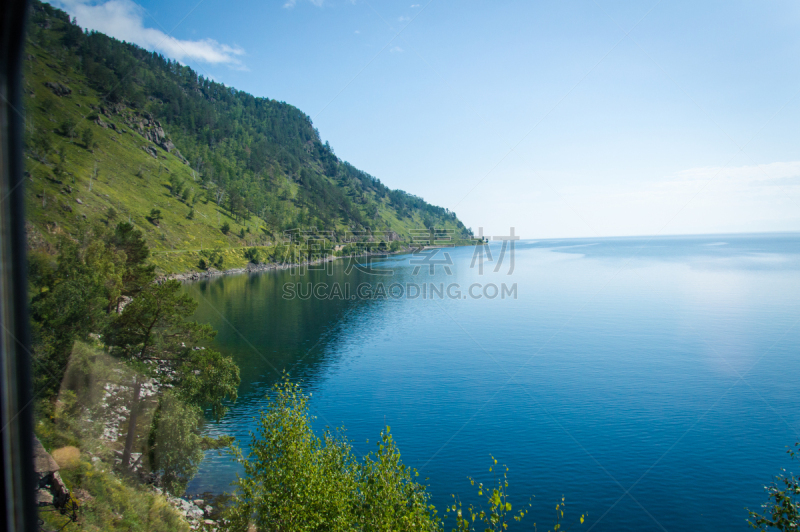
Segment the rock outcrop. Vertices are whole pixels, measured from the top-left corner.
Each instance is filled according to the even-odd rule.
[[[71,94],[72,90],[69,87],[58,82],[45,82],[44,85],[52,90],[53,93],[60,97],[65,96]]]
[[[34,467],[37,483],[37,488],[36,499],[39,506],[53,505],[57,508],[61,508],[65,506],[70,499],[70,493],[60,476],[59,471],[60,467],[50,454],[45,450],[38,438],[34,437]]]

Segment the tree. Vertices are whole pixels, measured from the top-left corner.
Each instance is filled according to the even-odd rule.
[[[237,481],[234,497],[227,515],[229,531],[246,531],[252,522],[257,530],[296,531],[348,531],[353,530],[438,531],[440,522],[433,507],[428,505],[429,496],[424,486],[414,481],[415,471],[402,464],[399,452],[387,428],[382,434],[377,450],[362,461],[357,458],[348,440],[340,434],[327,431],[320,438],[313,433],[308,407],[308,398],[299,386],[285,379],[273,386],[266,407],[263,411],[247,457],[236,447],[232,452],[245,471]]]
[[[150,252],[149,248],[141,232],[128,222],[120,222],[112,234],[108,236],[109,244],[125,254],[125,269],[123,273],[123,286],[121,294],[133,298],[155,279],[155,266],[147,264]]]
[[[748,521],[752,528],[765,531],[767,526],[782,531],[797,531],[800,526],[800,480],[792,474],[786,475],[786,471],[782,469],[783,473],[775,477],[772,483],[766,488],[770,501],[762,505],[766,515],[761,515],[753,511],[749,511],[750,518],[755,521]],[[787,452],[793,460],[798,452],[799,442],[795,444],[795,449],[789,449]]]
[[[43,163],[47,163],[47,157],[52,150],[52,144],[49,133],[41,129],[37,129],[29,138],[26,146],[38,161]]]
[[[246,249],[244,253],[244,257],[249,260],[249,262],[256,264],[260,264],[261,260],[260,254],[258,248],[253,247]]]
[[[67,137],[71,140],[75,137],[75,129],[77,125],[74,119],[70,116],[66,116],[60,124],[60,130],[61,134]]]
[[[202,439],[196,430],[203,416],[199,406],[184,403],[176,394],[167,392],[160,399],[152,419],[147,452],[151,471],[158,473],[167,491],[173,494],[180,495],[185,489],[188,482],[197,472],[203,458]]]
[[[162,217],[162,212],[158,209],[152,209],[150,212],[149,219],[154,225],[158,226]]]
[[[228,222],[224,222],[220,228],[223,234],[227,235],[230,231],[230,226]]]
[[[117,218],[117,211],[112,207],[114,206],[111,206],[107,209],[106,214],[106,224],[109,225]]]
[[[181,197],[181,195],[184,190],[184,181],[176,175],[172,174],[169,181],[170,183],[170,188],[173,195],[177,197]]]
[[[232,360],[209,349],[197,349],[199,343],[213,339],[216,333],[210,325],[187,320],[195,311],[198,303],[181,290],[180,282],[171,280],[160,284],[150,284],[135,298],[111,324],[106,339],[113,355],[125,361],[135,370],[128,412],[127,433],[122,459],[123,468],[129,466],[130,456],[135,443],[142,384],[150,378],[176,389],[192,404],[209,404],[217,415],[224,413],[223,401],[226,397],[236,400],[239,381],[239,369]],[[159,371],[162,366],[171,370],[166,372]]]
[[[192,220],[194,217],[194,208],[190,208],[189,212],[187,215],[187,219]]]
[[[111,299],[115,298],[121,285],[121,265],[125,255],[109,252],[102,241],[94,241],[85,249],[71,239],[64,238],[58,243],[59,255],[54,259],[42,254],[32,254],[29,264],[29,278],[34,294],[30,304],[30,310],[37,378],[36,389],[52,391],[60,382],[75,341],[86,339],[88,334],[102,329],[108,319],[107,311]]]
[[[93,130],[89,127],[85,127],[81,133],[81,141],[86,149],[91,149],[93,144]]]

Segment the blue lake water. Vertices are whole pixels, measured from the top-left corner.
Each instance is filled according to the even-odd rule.
[[[471,248],[445,249],[453,263],[449,273],[439,264],[432,276],[426,264],[416,274],[411,255],[390,257],[371,266],[394,271],[391,277],[374,276],[337,260],[331,272],[309,272],[303,277],[286,271],[223,277],[186,285],[201,303],[196,316],[218,328],[217,347],[235,357],[243,372],[239,400],[220,423],[206,426],[210,434],[232,434],[245,443],[266,393],[284,369],[314,394],[311,403],[319,427],[344,425],[358,453],[371,451],[384,424],[390,425],[406,462],[427,477],[434,503],[441,509],[456,493],[467,503],[479,501],[467,477],[491,483],[490,455],[508,466],[511,498],[516,507],[533,499],[533,511],[519,531],[553,523],[555,502],[566,496],[568,525],[588,513],[581,530],[748,530],[746,507],[757,509],[766,499],[763,487],[782,468],[799,470],[784,451],[800,438],[800,234],[773,234],[517,241],[511,274],[508,252],[497,273],[500,243],[490,245],[494,262],[486,262],[481,276]],[[352,292],[359,283],[459,285],[462,297],[402,297],[343,299],[283,299],[284,283],[349,284]],[[227,457],[210,452],[188,492],[227,491],[236,471]],[[467,296],[471,284],[516,286],[516,297],[474,298]]]

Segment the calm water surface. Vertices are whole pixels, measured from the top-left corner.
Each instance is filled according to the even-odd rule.
[[[567,522],[589,513],[582,530],[747,530],[745,506],[755,509],[765,500],[763,485],[782,467],[793,468],[784,450],[800,438],[800,234],[518,241],[510,276],[508,255],[497,273],[493,272],[501,247],[492,243],[493,259],[480,276],[471,247],[447,250],[453,262],[449,276],[440,265],[432,276],[426,266],[415,277],[409,256],[392,256],[379,264],[395,273],[387,279],[356,271],[345,273],[346,262],[337,262],[332,275],[316,272],[299,278],[286,271],[223,277],[186,286],[201,303],[196,317],[218,328],[217,347],[234,356],[241,368],[240,399],[220,423],[206,426],[210,434],[232,434],[245,443],[266,392],[284,368],[306,384],[319,427],[344,425],[358,452],[371,451],[384,423],[391,426],[406,463],[421,470],[440,509],[455,492],[466,502],[478,502],[467,476],[490,482],[490,454],[509,466],[510,492],[517,507],[535,495],[533,517],[523,529],[552,524],[556,500],[567,497]],[[468,299],[283,300],[283,283],[309,281],[357,285],[361,282],[459,284],[464,294],[473,282],[517,285],[517,298]],[[188,492],[226,491],[237,470],[227,458],[211,451]]]

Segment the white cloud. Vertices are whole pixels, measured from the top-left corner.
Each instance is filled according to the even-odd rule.
[[[407,16],[400,16],[399,18],[398,16],[398,21],[401,22],[406,22],[411,20],[411,18]]]
[[[356,34],[360,34],[360,30],[355,30],[354,34],[355,33]]]
[[[401,53],[405,51],[400,47],[398,46],[395,46],[390,49],[391,54],[392,53]]]
[[[413,8],[417,8],[420,7],[420,4],[413,4],[409,7]]]
[[[241,69],[245,68],[240,59],[245,53],[242,48],[220,43],[212,39],[190,40],[180,40],[167,34],[159,29],[145,27],[144,22],[147,13],[142,7],[130,0],[111,0],[98,4],[91,4],[84,0],[60,0],[57,4],[77,19],[78,24],[82,27],[101,32],[118,39],[137,44],[146,49],[158,51],[169,57],[182,62],[193,60],[213,64],[222,64]]]

